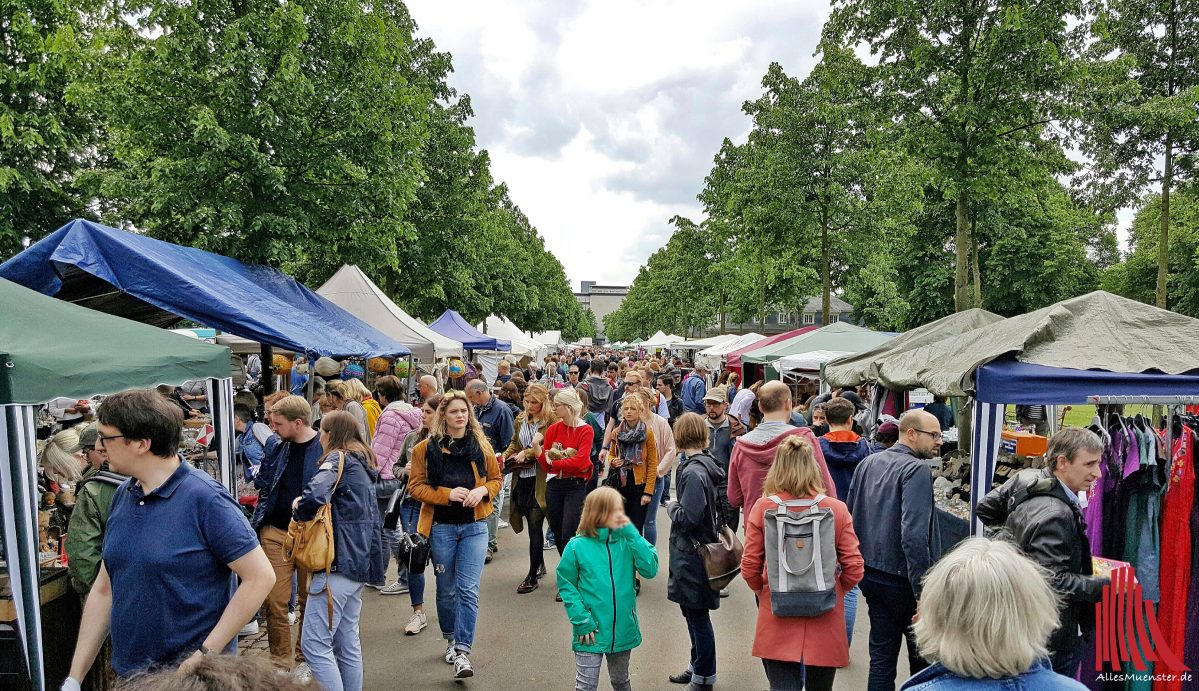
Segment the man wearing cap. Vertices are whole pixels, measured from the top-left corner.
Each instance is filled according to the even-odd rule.
[[[721,385],[708,390],[704,397],[705,415],[709,429],[709,452],[725,472],[725,479],[717,488],[720,509],[729,527],[736,531],[739,523],[739,510],[728,502],[727,482],[729,463],[735,439],[746,433],[746,429],[739,419],[727,414],[729,405],[727,387]]]
[[[72,513],[66,538],[66,551],[68,558],[68,573],[72,586],[80,596],[85,597],[95,580],[99,568],[104,535],[110,509],[117,487],[128,478],[109,469],[104,451],[96,449],[98,430],[97,424],[92,424],[81,430],[80,443],[88,465],[76,490],[76,505]]]
[[[684,380],[682,386],[682,397],[684,408],[689,412],[694,412],[701,415],[705,415],[704,397],[707,389],[705,378],[708,372],[707,367],[703,365],[698,365]]]

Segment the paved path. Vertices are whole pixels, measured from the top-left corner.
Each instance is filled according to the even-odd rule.
[[[427,571],[426,603],[430,626],[418,636],[403,636],[403,628],[411,611],[409,596],[383,596],[370,588],[365,591],[361,630],[367,690],[484,688],[490,691],[562,690],[573,688],[574,666],[570,645],[570,628],[561,604],[554,602],[553,572],[558,560],[557,551],[544,551],[550,575],[536,592],[520,596],[514,591],[527,570],[527,538],[504,528],[500,536],[500,552],[484,572],[479,616],[472,660],[477,675],[466,683],[452,680],[452,668],[441,660],[445,645],[436,622],[435,587],[431,569]],[[661,570],[655,579],[644,581],[637,608],[644,642],[632,655],[631,673],[634,689],[683,689],[666,681],[666,676],[686,667],[690,645],[679,607],[666,599],[666,550],[669,522],[663,509],[659,516],[659,550]],[[742,580],[733,583],[732,593],[713,614],[718,653],[718,690],[766,690],[767,682],[759,660],[750,655],[756,611],[753,596]],[[868,624],[865,602],[861,598],[849,667],[838,671],[835,689],[857,690],[866,688]],[[907,679],[907,664],[901,659],[899,680]],[[609,689],[605,669],[600,689]]]

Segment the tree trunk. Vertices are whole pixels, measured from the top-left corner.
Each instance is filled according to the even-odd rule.
[[[974,307],[982,307],[980,268],[979,245],[975,221],[972,217],[971,224],[973,287],[974,295]]]
[[[955,235],[955,286],[954,297],[955,311],[962,311],[972,306],[969,285],[969,252],[971,245],[967,209],[968,199],[967,192],[963,189],[958,194],[955,211],[956,230]]]
[[[1173,143],[1171,134],[1167,133],[1164,151],[1164,167],[1162,183],[1160,228],[1157,277],[1156,288],[1156,307],[1167,309],[1167,283],[1169,264],[1169,250],[1168,246],[1169,232],[1170,193],[1172,181],[1172,155]]]
[[[821,252],[822,274],[822,325],[828,325],[830,321],[831,284],[829,235],[827,214],[822,213],[821,222]],[[801,315],[803,310],[801,306]]]
[[[766,328],[766,283],[765,270],[759,273],[760,300],[759,313],[760,320],[759,322],[765,334]],[[760,266],[765,267],[765,257],[763,252],[760,256]]]

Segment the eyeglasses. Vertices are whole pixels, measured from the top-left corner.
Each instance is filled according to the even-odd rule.
[[[567,372],[569,373],[568,374],[574,375],[578,375],[580,371],[576,370],[571,370]]]
[[[912,430],[920,433],[929,435],[933,439],[941,439],[944,437],[940,431],[932,432],[916,428]]]
[[[106,446],[108,441],[121,438],[125,438],[125,435],[112,435],[108,436],[98,435],[97,438],[96,448],[100,448]]]

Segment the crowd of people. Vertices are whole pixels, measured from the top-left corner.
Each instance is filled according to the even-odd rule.
[[[273,676],[338,691],[362,689],[364,663],[359,632],[364,587],[409,597],[412,610],[402,633],[419,636],[430,624],[424,605],[426,563],[434,576],[436,621],[455,680],[475,676],[472,660],[485,566],[497,557],[499,530],[528,536],[528,569],[514,591],[528,595],[550,577],[571,627],[577,690],[597,689],[605,659],[613,689],[629,689],[631,652],[643,642],[636,609],[642,580],[658,577],[660,554],[668,565],[667,600],[678,605],[691,654],[661,679],[702,691],[716,686],[718,638],[710,615],[728,595],[729,574],[713,574],[714,554],[739,554],[739,573],[758,603],[751,655],[760,658],[770,689],[831,689],[838,669],[848,665],[859,596],[868,604],[870,690],[895,689],[900,648],[907,645],[909,689],[1075,688],[1081,638],[1106,579],[1093,576],[1076,497],[1098,478],[1099,439],[1090,431],[1066,428],[1051,439],[1046,469],[1026,472],[981,500],[978,515],[1005,539],[970,538],[954,546],[941,544],[928,461],[939,454],[946,420],[937,407],[877,420],[869,406],[869,390],[836,390],[797,402],[792,388],[781,381],[744,383],[736,371],[713,373],[678,358],[638,357],[593,349],[527,363],[501,362],[495,382],[482,381],[472,366],[448,381],[424,374],[411,394],[397,377],[332,379],[265,396],[260,414],[247,404],[236,407],[237,453],[244,488],[238,498],[178,455],[185,410],[161,391],[129,391],[106,398],[81,434],[68,424],[49,444],[75,462],[45,451],[44,472],[85,476],[67,538],[72,583],[86,602],[67,689],[113,674],[142,688],[188,688],[188,675],[262,675],[263,669],[231,670],[212,656],[234,650],[239,631],[264,611]],[[300,569],[290,548],[297,524],[330,517],[335,556],[325,570]],[[669,539],[660,553],[656,533],[662,511],[669,519]],[[550,549],[560,555],[552,575],[544,554]],[[58,412],[72,422],[80,411],[63,404]]]

